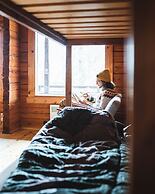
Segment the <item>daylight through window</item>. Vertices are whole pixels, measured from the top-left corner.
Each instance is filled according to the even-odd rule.
[[[75,93],[79,94],[85,92],[89,92],[92,94],[96,95],[98,89],[96,86],[96,74],[101,71],[105,68],[105,45],[86,45],[88,46],[83,45],[81,46],[73,46],[72,49],[72,92]]]
[[[65,94],[65,87],[66,57],[66,47],[58,42],[39,33],[36,33],[35,36],[35,87],[35,95],[42,96],[40,95],[49,96],[64,96]]]

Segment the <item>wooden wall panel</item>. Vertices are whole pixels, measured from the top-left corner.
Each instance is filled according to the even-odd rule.
[[[20,111],[21,117],[21,128],[28,129],[26,128],[40,129],[42,126],[44,121],[48,121],[50,116],[49,112],[49,108],[50,104],[46,103],[47,104],[41,103],[30,103],[27,101],[28,93],[28,29],[22,26],[20,26],[20,58],[20,83],[20,101],[21,107]]]
[[[28,29],[22,26],[20,26],[20,37],[22,37],[20,40],[20,54],[19,58],[20,64],[20,103],[22,108],[21,109],[21,128],[33,128],[38,129],[43,126],[43,122],[49,120],[50,115],[49,114],[49,105],[52,103],[40,103],[38,100],[38,103],[31,101],[28,100]],[[113,53],[114,57],[114,81],[118,84],[117,91],[121,92],[123,95],[123,100],[122,104],[120,108],[120,112],[117,116],[118,120],[122,121],[126,120],[125,119],[124,90],[124,85],[123,78],[124,80],[123,60],[124,62],[123,56],[124,52],[123,51],[123,43],[121,44],[122,43],[114,45]],[[115,66],[116,63],[116,68]]]
[[[13,21],[10,20],[9,22],[10,34],[9,55],[9,123],[10,121],[9,130],[12,131],[19,130],[20,128],[20,106],[19,101],[20,95],[19,97],[20,90],[19,81],[20,83],[19,66],[19,27],[17,23]]]
[[[2,71],[3,79],[2,77],[3,83],[3,89],[2,87],[3,95],[3,131],[4,133],[8,133],[10,132],[10,128],[9,122],[10,124],[9,113],[9,55],[10,51],[9,47],[10,39],[9,24],[9,20],[7,18],[3,18],[3,30],[2,28],[3,36],[2,48],[3,52],[3,64],[2,62],[3,69],[3,73]]]
[[[114,64],[113,71],[113,78],[115,85],[116,83],[116,88],[117,92],[121,93],[122,95],[122,102],[118,112],[116,115],[116,119],[124,123],[126,123],[126,102],[125,104],[126,98],[126,90],[125,81],[126,75],[124,67],[124,48],[123,43],[121,44],[114,44],[113,49],[113,66]]]
[[[4,17],[0,16],[0,115],[4,114],[3,113],[3,45],[2,47],[3,43],[3,31],[2,33],[3,29],[3,18]],[[3,126],[2,121],[0,118],[0,131],[2,131]]]
[[[132,77],[134,78],[133,87],[133,110],[133,119],[134,123],[133,128],[133,146],[132,153],[133,157],[132,170],[132,177],[131,181],[132,185],[132,193],[135,194],[139,193],[142,194],[150,193],[154,193],[155,183],[155,119],[155,110],[154,112],[155,104],[155,54],[155,1],[153,0],[146,1],[134,0],[133,9],[134,20],[133,37],[133,55],[130,55],[130,58],[134,60],[134,67],[132,63],[129,67],[134,69],[134,72],[130,70]]]
[[[9,133],[13,131],[18,130],[20,127],[19,98],[19,62],[19,43],[18,36],[19,38],[18,24],[15,22],[1,16],[0,19],[1,32],[0,37],[1,46],[0,53],[0,76],[1,74],[0,81],[0,103],[4,106],[0,106],[1,110],[0,108],[1,118],[3,115],[3,125],[1,125],[1,131],[2,129],[4,133]]]

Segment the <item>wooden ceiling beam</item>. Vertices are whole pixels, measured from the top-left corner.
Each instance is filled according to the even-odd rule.
[[[50,27],[45,24],[35,17],[19,7],[10,1],[9,0],[5,1],[4,0],[0,0],[0,10],[4,13],[10,18],[11,17],[15,19],[15,20],[23,25],[27,25],[26,26],[38,31],[48,36],[61,43],[66,45],[67,43],[67,41],[65,37],[61,34],[57,32]]]
[[[25,7],[34,7],[39,5],[42,6],[57,5],[66,5],[79,4],[94,3],[94,0],[73,0],[75,1],[71,0],[56,0],[52,1],[50,0],[46,0],[46,2],[43,0],[25,0],[27,1],[19,0],[12,0],[13,2]],[[95,3],[114,3],[116,2],[116,0],[95,0]],[[129,2],[129,0],[117,0],[117,3],[118,2]]]
[[[73,39],[75,38],[68,40],[68,45],[101,45],[116,44],[123,44],[124,40],[123,38],[96,38],[92,39],[88,38],[82,39]]]
[[[117,26],[126,26],[127,24],[130,25],[130,22],[126,23],[128,22],[124,22],[120,21],[122,22],[116,21],[112,22],[105,22],[91,23],[92,22],[88,23],[80,23],[64,24],[51,24],[51,25],[49,24],[50,27],[57,28],[57,29],[60,28],[65,28],[80,27],[100,27],[98,26],[103,27],[112,26],[110,27]]]
[[[59,24],[68,23],[66,24],[70,23],[68,24],[77,23],[82,23],[82,22],[86,23],[91,22],[95,23],[99,22],[118,21],[124,21],[128,22],[130,21],[130,17],[128,16],[114,16],[116,17],[108,16],[102,16],[100,17],[86,17],[80,18],[76,19],[78,18],[61,19],[62,18],[54,19],[46,19],[40,20],[43,22],[47,24],[53,24],[58,23],[56,24],[61,23]]]
[[[128,1],[114,2],[103,3],[102,1],[98,2],[88,3],[79,4],[81,3],[76,4],[64,5],[66,4],[58,5],[38,5],[34,7],[23,7],[25,10],[34,14],[34,13],[44,11],[42,12],[57,11],[65,11],[71,10],[69,11],[80,10],[92,10],[109,9],[126,9],[130,8],[130,5]]]
[[[71,33],[73,32],[67,32],[63,33],[64,37],[66,34],[67,36],[72,35],[88,35],[93,34],[97,35],[101,34],[99,35],[108,34],[112,34],[110,33],[116,34],[120,34],[125,33],[126,34],[130,31],[126,30],[104,30],[100,31],[90,31],[78,32],[80,31],[76,32],[78,31]]]
[[[73,21],[76,20],[91,20],[91,19],[96,21],[98,20],[102,20],[103,18],[103,21],[107,19],[114,18],[114,17],[117,18],[126,18],[130,19],[130,16],[128,14],[120,15],[107,15],[109,14],[103,16],[103,15],[94,16],[92,15],[88,16],[90,15],[86,16],[81,16],[75,17],[77,16],[66,17],[60,16],[62,17],[54,18],[50,17],[44,18],[38,18],[42,21],[44,22],[59,20],[57,21],[66,20],[72,21],[73,19]]]
[[[34,14],[34,16],[40,19],[53,19],[64,18],[62,19],[68,18],[72,18],[89,17],[105,16],[109,15],[107,16],[122,16],[126,15],[127,16],[131,15],[130,10],[128,9],[115,9],[117,10],[112,9],[108,10],[101,9],[99,10],[92,10],[82,11],[84,10],[80,11],[75,11],[73,12],[69,10],[70,11],[52,12],[46,13],[45,11],[43,14],[43,12]]]
[[[30,13],[34,15],[38,14],[36,15],[45,14],[59,14],[63,13],[61,14],[67,13],[65,14],[71,13],[75,14],[76,13],[85,13],[83,12],[87,13],[85,12],[92,13],[90,12],[94,13],[93,12],[105,11],[109,12],[110,11],[112,12],[116,10],[128,10],[126,9],[130,10],[130,7],[120,7],[112,8],[114,7],[109,8],[105,8],[101,7],[97,8],[94,7],[93,9],[89,9],[85,8],[76,10],[76,9],[71,10],[71,9],[66,10],[60,9],[62,10],[48,10],[50,11],[41,10],[32,12]]]
[[[87,39],[101,39],[99,40],[111,38],[111,39],[115,39],[119,38],[117,39],[121,38],[126,39],[128,36],[128,34],[106,34],[101,37],[101,35],[95,35],[95,33],[92,37],[92,35],[87,36],[89,35],[84,36],[84,35],[79,36],[81,35],[74,36],[70,35],[71,36],[66,36],[66,37],[68,40],[77,39],[77,40],[84,39],[82,40]]]
[[[86,3],[92,3],[90,2],[94,3],[94,0],[73,0],[75,1],[71,0],[54,0],[54,2],[53,2],[50,0],[46,0],[46,4],[62,4],[77,3],[84,3],[88,2]],[[25,0],[27,1],[19,0],[12,0],[13,2],[23,6],[35,5],[37,4],[41,5],[45,4],[45,0],[36,0],[38,1],[34,0]],[[105,2],[103,3],[110,2],[116,2],[116,0],[96,0],[96,2]],[[117,0],[117,2],[120,1],[120,2],[125,1],[130,1],[128,0]]]
[[[82,30],[95,29],[104,29],[108,28],[106,29],[110,28],[108,29],[119,28],[126,28],[131,29],[131,26],[123,23],[121,23],[114,25],[108,22],[109,23],[107,23],[103,25],[99,24],[92,26],[94,25],[80,26],[82,25],[78,26],[79,25],[75,26],[65,26],[67,25],[63,26],[65,25],[62,26],[54,27],[54,29],[59,31],[60,30],[73,30],[71,29],[75,30],[79,30],[78,29]]]
[[[94,31],[107,30],[130,30],[130,26],[126,26],[128,25],[124,26],[111,26],[113,27],[109,26],[103,27],[102,26],[96,27],[81,27],[77,28],[79,27],[65,28],[59,28],[59,31],[63,34],[65,32],[70,32],[74,31],[75,32],[90,31]],[[57,29],[56,27],[55,30]]]

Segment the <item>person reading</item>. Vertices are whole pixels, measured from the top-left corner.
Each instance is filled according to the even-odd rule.
[[[86,108],[90,108],[96,110],[104,110],[108,112],[114,117],[115,114],[120,106],[121,102],[122,95],[121,94],[116,92],[115,89],[116,86],[115,85],[111,79],[110,72],[108,69],[104,69],[103,71],[99,72],[96,76],[96,84],[99,89],[99,93],[97,97],[95,98],[87,93],[84,93],[81,98],[75,94],[73,94],[72,101],[72,106],[76,106]]]

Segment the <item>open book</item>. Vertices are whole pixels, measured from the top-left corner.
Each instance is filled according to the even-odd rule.
[[[72,101],[74,101],[78,103],[82,103],[82,99],[75,93],[73,93],[72,96]]]
[[[72,96],[72,106],[85,108],[88,109],[99,110],[101,109],[93,107],[93,103],[91,102],[90,102],[84,98],[81,97],[74,93]]]
[[[72,96],[72,102],[74,103],[75,102],[76,103],[88,105],[92,105],[93,103],[87,100],[88,99],[83,96],[84,95],[79,96],[75,93],[73,93]]]

